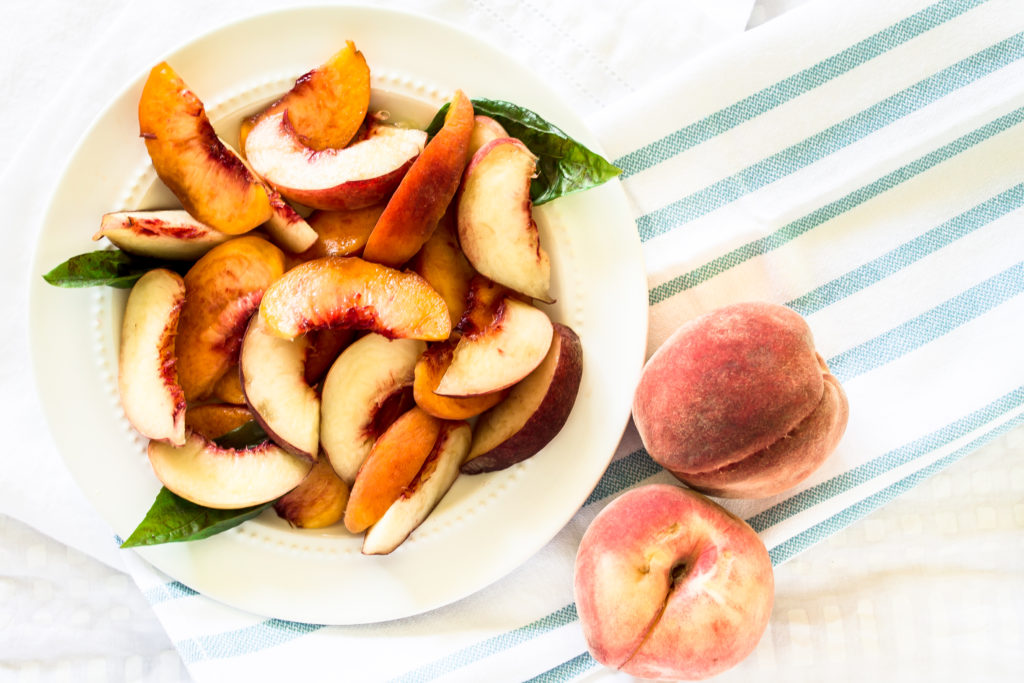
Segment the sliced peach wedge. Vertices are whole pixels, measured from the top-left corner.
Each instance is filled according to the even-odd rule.
[[[466,169],[458,202],[458,233],[461,246],[470,263],[482,274],[501,284],[535,299],[550,302],[550,259],[541,246],[538,228],[533,218],[530,191],[531,180],[535,173],[537,158],[521,141],[511,138],[499,138],[487,143],[476,152]]]
[[[312,246],[317,239],[317,233],[308,223],[305,218],[281,197],[280,193],[273,189],[268,187],[272,211],[270,219],[265,223],[264,228],[274,242],[287,251],[294,254],[299,254]]]
[[[475,396],[457,397],[438,395],[435,391],[452,362],[455,343],[452,339],[446,342],[434,344],[421,355],[414,368],[413,397],[417,405],[427,412],[439,418],[450,420],[464,420],[478,415],[498,404],[504,397],[506,392],[502,390]]]
[[[155,269],[144,274],[133,287],[130,293],[124,315],[119,356],[118,386],[122,405],[129,422],[144,436],[180,446],[185,440],[185,395],[178,382],[174,349],[174,339],[178,329],[180,312],[185,300],[186,288],[180,275],[165,269]]]
[[[240,234],[253,229],[268,220],[273,215],[268,194],[261,182],[254,176],[235,152],[221,142],[207,116],[201,101],[167,63],[161,63],[152,69],[141,94],[138,110],[140,130],[157,175],[195,219],[223,233]]]
[[[333,525],[342,519],[349,495],[350,489],[349,485],[337,476],[331,465],[325,458],[317,461],[305,479],[296,487],[276,501],[274,505],[275,513],[294,527],[314,529]]]
[[[461,177],[467,162],[466,155],[473,128],[473,105],[462,91],[456,91],[442,126],[413,164],[393,194],[370,236],[363,253],[365,259],[395,267],[400,266],[411,258],[429,238],[458,190]]]
[[[353,533],[362,532],[378,521],[412,481],[433,449],[442,425],[440,420],[415,407],[399,417],[378,439],[356,475],[344,517],[344,523],[347,529]]]
[[[362,554],[388,554],[400,545],[429,515],[445,495],[459,475],[459,467],[468,452],[471,438],[471,429],[468,423],[460,421],[444,421],[432,450],[416,475],[378,521],[365,532],[362,548]]]
[[[317,151],[342,148],[349,144],[367,115],[371,91],[369,68],[363,55],[350,40],[323,64],[300,77],[291,90],[269,108],[268,113],[285,112],[290,126],[298,139],[304,146]]]
[[[142,256],[175,260],[196,260],[215,246],[229,240],[231,236],[216,230],[196,220],[187,211],[179,209],[152,211],[123,211],[104,214],[101,220],[100,228],[93,236],[94,241],[104,237],[123,251]]]
[[[474,116],[474,124],[467,152],[469,160],[482,147],[493,140],[501,138],[506,138],[510,137],[505,128],[497,121],[489,116],[481,115]]]
[[[567,326],[555,322],[551,346],[543,362],[532,372],[509,391],[506,399],[480,417],[474,430],[472,447],[462,468],[462,473],[473,474],[504,469],[536,454],[556,436],[566,422],[577,397],[583,370],[583,354],[579,336]]]
[[[328,327],[345,327],[371,330],[391,338],[412,338],[430,341],[446,339],[452,329],[444,299],[419,274],[400,271],[354,257],[331,256],[308,261],[294,267],[267,289],[260,307],[260,313],[273,333],[281,337],[292,338],[306,331]]]
[[[241,406],[245,406],[246,403],[239,372],[238,365],[234,364],[228,368],[220,378],[216,382],[206,398],[213,401]]]
[[[413,384],[415,363],[426,348],[426,342],[410,339],[388,339],[372,332],[358,339],[341,352],[328,372],[322,386],[320,437],[322,450],[326,454],[338,475],[351,484],[375,441],[396,418],[411,407],[411,388]]]
[[[390,196],[423,149],[426,142],[426,133],[419,130],[388,125],[374,121],[369,124],[365,137],[346,147],[314,151],[304,145],[289,124],[284,112],[280,111],[261,117],[245,138],[245,155],[255,172],[287,198],[300,204],[322,210],[356,209],[378,203]]]
[[[316,210],[307,217],[308,223],[317,234],[317,240],[298,257],[304,261],[325,256],[352,256],[359,255],[384,208],[384,203],[358,209],[331,211]]]
[[[505,298],[514,294],[511,290],[477,273],[469,282],[462,315],[457,325],[459,334],[470,336],[476,335],[493,326],[500,312],[500,309]]]
[[[242,340],[239,358],[239,369],[245,400],[259,423],[275,443],[290,452],[314,458],[319,450],[320,400],[316,391],[305,382],[305,370],[308,342],[304,335],[293,339],[283,339],[270,333],[261,317],[257,315],[252,317]]]
[[[422,276],[444,299],[447,304],[453,327],[459,323],[465,310],[468,297],[470,293],[470,284],[476,273],[459,247],[455,226],[454,212],[449,210],[444,215],[432,235],[410,262],[409,267]]]
[[[493,323],[480,330],[464,334],[459,340],[454,351],[452,361],[434,392],[443,396],[477,396],[502,390],[518,382],[529,374],[542,362],[552,342],[553,334],[552,322],[544,312],[511,296],[507,296],[502,300]]]
[[[304,369],[305,382],[311,386],[315,385],[322,380],[340,354],[354,339],[356,334],[355,330],[340,328],[325,328],[317,330],[313,330],[303,335],[307,341],[307,348]]]
[[[231,240],[213,249],[195,263],[185,275],[186,298],[182,309],[175,346],[180,383],[189,401],[208,397],[217,382],[236,361],[242,336],[250,317],[257,309],[267,287],[281,276],[284,270],[284,254],[275,246],[256,235],[245,235]]]
[[[208,440],[215,440],[255,419],[247,406],[227,403],[207,403],[188,407],[185,417],[186,427],[190,430],[199,434]]]
[[[155,474],[167,489],[185,499],[202,506],[219,509],[234,509],[257,505],[277,499],[301,483],[312,467],[313,460],[291,454],[269,441],[246,449],[234,449],[221,447],[193,432],[182,446],[177,447],[151,440],[148,449],[148,455]]]

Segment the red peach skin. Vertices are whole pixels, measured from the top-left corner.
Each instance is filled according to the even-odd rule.
[[[637,677],[693,680],[707,678],[734,666],[754,650],[766,627],[774,600],[774,579],[769,555],[762,541],[745,522],[698,493],[675,486],[658,484],[636,487],[616,499],[598,514],[583,536],[576,559],[574,585],[576,605],[589,650],[598,662]]]
[[[442,127],[428,143],[402,179],[378,221],[365,246],[363,256],[368,260],[394,267],[400,266],[411,258],[430,237],[455,194],[467,162],[466,155],[474,123],[473,105],[462,91],[456,91]]]
[[[768,497],[795,486],[817,468],[834,450],[847,424],[848,406],[843,390],[815,350],[811,332],[804,319],[788,308],[768,303],[743,303],[724,307],[686,323],[655,352],[646,365],[634,397],[633,417],[644,444],[653,459],[686,483],[711,495],[739,498]]]

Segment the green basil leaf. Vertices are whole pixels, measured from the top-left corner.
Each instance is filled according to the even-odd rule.
[[[182,267],[181,263],[167,262],[158,259],[136,256],[120,250],[100,250],[74,256],[45,274],[43,278],[51,285],[68,288],[75,288],[97,286],[109,286],[123,289],[130,288],[145,272],[162,266],[179,272]]]
[[[240,449],[247,448],[261,444],[269,439],[268,435],[258,422],[251,420],[213,440],[219,446],[223,448]]]
[[[124,548],[204,539],[232,528],[258,515],[273,504],[273,501],[260,505],[232,510],[210,509],[185,500],[166,489],[162,488],[144,519],[127,539],[120,546]]]
[[[602,157],[575,140],[531,110],[506,101],[483,99],[472,99],[475,114],[488,116],[499,122],[511,136],[520,140],[538,157],[537,176],[531,183],[531,195],[534,205],[539,205],[568,194],[597,186],[619,175],[622,171]],[[442,127],[449,104],[444,104],[426,129],[431,137]]]

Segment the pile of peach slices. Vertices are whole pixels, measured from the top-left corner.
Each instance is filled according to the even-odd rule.
[[[550,261],[541,247],[529,192],[538,157],[492,118],[475,115],[473,103],[460,91],[455,92],[437,134],[386,122],[386,115],[370,111],[370,73],[362,54],[350,42],[327,62],[298,79],[292,91],[242,124],[238,152],[217,136],[199,99],[165,62],[152,69],[139,100],[140,132],[158,175],[184,209],[107,213],[95,238],[106,237],[124,252],[166,259],[196,259],[183,277],[169,268],[153,268],[136,281],[127,299],[119,358],[119,388],[126,417],[150,442],[147,451],[155,474],[168,490],[197,505],[228,510],[269,503],[295,527],[323,527],[342,521],[350,533],[364,533],[363,553],[390,553],[424,520],[459,476],[504,469],[537,453],[563,428],[576,397],[583,367],[578,334],[551,319],[534,301],[549,303]],[[217,438],[254,420],[270,438],[241,448],[218,445]]]

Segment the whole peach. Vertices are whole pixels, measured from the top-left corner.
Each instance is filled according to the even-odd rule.
[[[602,664],[638,677],[694,680],[710,677],[734,666],[754,650],[766,627],[774,601],[774,578],[767,550],[755,532],[742,520],[699,493],[676,486],[658,484],[639,487],[620,496],[597,515],[584,534],[576,557],[574,584],[577,609],[590,653]]]
[[[642,440],[651,457],[683,482],[710,495],[737,498],[754,498],[772,496],[801,482],[833,452],[846,427],[849,409],[844,391],[816,350],[810,328],[801,316],[784,306],[766,303],[741,303],[720,308],[683,324],[647,361],[634,397],[633,416]]]

